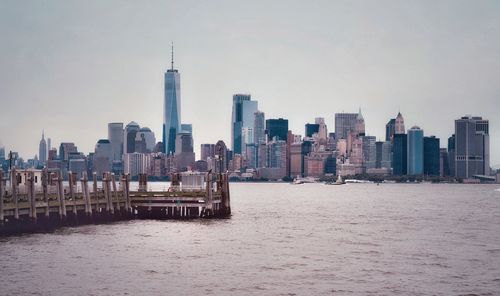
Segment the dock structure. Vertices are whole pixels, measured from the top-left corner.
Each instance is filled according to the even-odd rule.
[[[98,182],[98,175],[94,172],[90,181],[85,171],[78,181],[75,173],[68,172],[69,181],[63,181],[61,171],[37,170],[19,170],[13,169],[7,177],[0,169],[0,236],[26,232],[45,231],[59,227],[133,219],[185,219],[208,218],[225,218],[231,215],[229,184],[227,174],[200,173],[187,173],[173,174],[169,190],[155,191],[148,188],[147,176],[143,174],[139,175],[139,187],[135,190],[131,190],[131,179],[129,175],[116,176],[111,173],[104,173]]]

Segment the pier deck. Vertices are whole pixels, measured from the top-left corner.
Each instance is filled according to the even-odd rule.
[[[148,191],[147,180],[145,175],[140,176],[139,189],[135,191],[130,191],[130,176],[126,175],[121,176],[117,182],[114,174],[104,173],[101,183],[97,181],[97,175],[93,173],[93,179],[90,183],[85,173],[77,183],[75,174],[69,173],[69,181],[65,187],[59,171],[51,172],[45,169],[41,173],[41,185],[36,184],[39,178],[35,177],[35,171],[12,171],[9,180],[4,179],[3,172],[0,172],[0,235],[5,235],[49,229],[66,225],[75,225],[132,219],[182,219],[205,218],[223,218],[231,216],[228,178],[226,174],[194,173],[173,175],[173,181],[168,191]],[[24,184],[21,177],[24,173]],[[187,184],[180,180],[185,179]]]

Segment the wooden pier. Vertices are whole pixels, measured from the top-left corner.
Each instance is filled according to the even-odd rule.
[[[118,177],[111,173],[103,173],[102,180],[98,182],[97,174],[93,173],[91,181],[85,172],[80,180],[76,180],[76,174],[69,172],[69,182],[63,182],[61,171],[50,171],[46,169],[39,171],[32,170],[19,171],[12,169],[8,181],[0,170],[0,236],[27,232],[46,231],[62,226],[66,226],[134,219],[185,219],[208,218],[225,218],[231,215],[228,175],[224,174],[200,173],[185,173],[172,175],[172,182],[167,191],[154,191],[148,190],[147,175],[139,175],[139,186],[137,190],[130,190],[130,176],[124,175]]]

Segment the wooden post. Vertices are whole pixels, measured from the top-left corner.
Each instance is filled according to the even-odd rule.
[[[73,212],[76,219],[77,213],[77,211],[76,198],[74,194],[74,190],[75,182],[73,173],[70,171],[68,172],[69,186],[69,191],[70,197],[72,201],[73,205]]]
[[[113,172],[111,175],[113,190],[114,198],[116,202],[116,210],[120,211],[120,201],[118,196],[118,192],[117,190],[115,174]],[[113,201],[112,199],[112,203],[111,204],[113,208],[114,206]]]
[[[28,199],[30,207],[29,217],[34,220],[36,220],[37,216],[36,209],[36,199],[35,188],[34,171],[30,171],[29,173],[28,171],[27,182],[28,187],[27,189],[28,195]]]
[[[50,216],[50,207],[49,203],[48,186],[49,173],[47,168],[44,168],[42,174],[42,181],[43,199],[46,203],[45,212],[45,216],[48,217]]]
[[[0,223],[3,223],[4,219],[4,197],[5,191],[4,182],[3,171],[0,167]]]
[[[111,193],[109,173],[106,172],[103,177],[103,184],[106,202],[106,211],[109,213],[114,214],[114,208],[112,207],[112,203],[111,198],[112,200]]]
[[[99,197],[98,191],[97,178],[97,173],[95,172],[93,172],[93,188],[94,194],[96,201],[96,212],[98,213],[100,212]]]
[[[59,200],[60,208],[60,214],[62,219],[65,219],[67,212],[66,213],[65,195],[63,183],[62,171],[60,170],[58,174],[58,180],[57,178],[58,185],[57,183],[58,189]]]
[[[92,214],[92,210],[89,193],[88,186],[88,181],[87,172],[84,171],[82,174],[81,184],[82,186],[82,193],[84,198],[85,204],[85,212],[87,215],[91,215]]]
[[[125,199],[125,206],[126,212],[130,212],[131,210],[131,205],[129,195],[129,178],[128,180],[129,175],[122,175],[121,181],[123,182],[122,187],[123,195]]]
[[[15,168],[14,167],[11,171],[11,181],[12,193],[12,197],[14,201],[14,207],[15,205],[14,213],[14,217],[16,220],[19,219],[18,197],[18,192],[17,173]]]

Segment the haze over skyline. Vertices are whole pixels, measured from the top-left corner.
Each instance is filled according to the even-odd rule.
[[[243,2],[225,1],[203,2],[148,2],[94,1],[86,2],[40,1],[0,2],[0,96],[2,115],[0,122],[0,146],[17,151],[26,159],[38,154],[38,145],[43,128],[55,147],[62,141],[75,142],[79,150],[87,153],[93,150],[97,140],[107,137],[107,123],[135,121],[152,129],[159,141],[162,135],[163,113],[163,74],[170,66],[170,43],[175,45],[175,67],[181,74],[182,108],[183,123],[192,123],[197,158],[200,144],[224,140],[229,146],[232,97],[234,93],[251,93],[267,118],[287,118],[293,133],[303,134],[305,122],[314,122],[314,117],[324,117],[330,132],[334,130],[334,112],[356,112],[361,106],[368,134],[385,138],[385,124],[401,110],[407,128],[418,124],[426,135],[435,135],[441,139],[441,147],[446,147],[447,139],[454,131],[454,120],[466,114],[481,116],[490,120],[491,165],[500,164],[500,123],[498,119],[500,82],[500,2],[441,1],[437,2],[341,2],[319,1],[305,5],[299,2]]]

